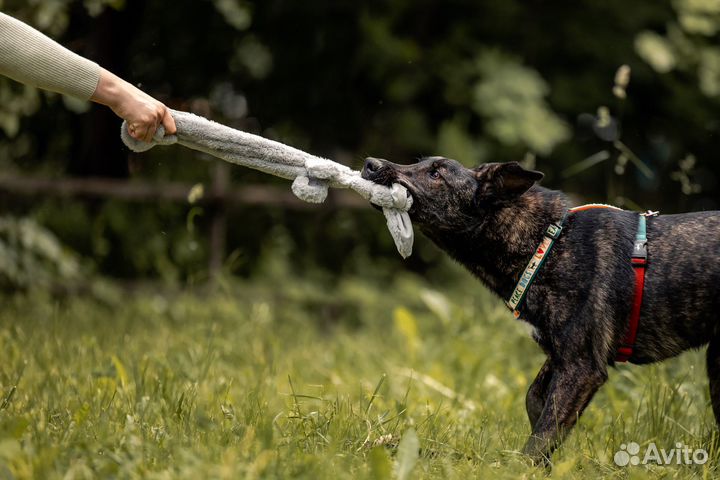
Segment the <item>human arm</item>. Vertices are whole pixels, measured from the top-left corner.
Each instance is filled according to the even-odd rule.
[[[164,125],[167,132],[171,134],[175,132],[174,122],[167,109],[163,104],[95,63],[72,52],[35,29],[16,19],[0,12],[0,73],[17,81],[43,89],[103,104],[110,107],[117,115],[126,120],[132,128],[131,135],[138,139],[149,141],[160,123]]]

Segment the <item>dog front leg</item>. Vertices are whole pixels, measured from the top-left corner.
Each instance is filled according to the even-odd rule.
[[[573,426],[599,388],[607,379],[607,373],[605,369],[596,367],[589,363],[580,362],[572,364],[557,365],[552,371],[552,377],[548,386],[545,404],[539,417],[533,426],[532,433],[523,450],[536,464],[549,462],[551,454]]]
[[[538,373],[535,379],[529,388],[526,397],[526,407],[527,413],[532,429],[535,425],[541,414],[546,402],[547,392],[549,384],[552,378],[552,368],[549,356]]]

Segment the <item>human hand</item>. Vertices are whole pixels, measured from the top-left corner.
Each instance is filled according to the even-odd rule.
[[[114,113],[127,122],[129,134],[134,138],[147,142],[152,140],[159,125],[163,124],[166,134],[172,135],[176,133],[176,126],[168,108],[163,104],[136,87],[103,68],[96,90],[90,100],[110,107]]]

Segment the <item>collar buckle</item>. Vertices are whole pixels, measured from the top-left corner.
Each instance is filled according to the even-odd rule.
[[[647,259],[647,239],[640,240],[642,239],[636,239],[634,244],[632,256],[633,259]]]
[[[549,224],[545,232],[545,236],[553,240],[557,240],[560,236],[562,231],[562,227],[559,225],[554,223],[550,223],[552,224]]]

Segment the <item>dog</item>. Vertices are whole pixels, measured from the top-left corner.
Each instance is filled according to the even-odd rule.
[[[503,299],[509,299],[550,225],[563,221],[562,231],[526,294],[518,317],[534,326],[534,338],[548,357],[527,392],[526,407],[532,431],[522,451],[535,463],[549,464],[550,457],[608,377],[608,367],[614,365],[617,353],[627,335],[636,279],[631,261],[638,227],[638,213],[613,209],[591,209],[568,214],[571,203],[565,194],[536,185],[544,174],[523,168],[516,162],[483,164],[470,170],[455,160],[433,156],[410,165],[398,165],[382,159],[367,158],[361,176],[385,186],[396,182],[406,187],[414,200],[409,212],[411,220],[429,238]],[[720,331],[717,320],[720,298],[716,291],[720,282],[720,211],[647,217],[647,266],[638,327],[630,362],[640,365],[656,362],[708,344],[707,363],[712,409],[720,425]]]

